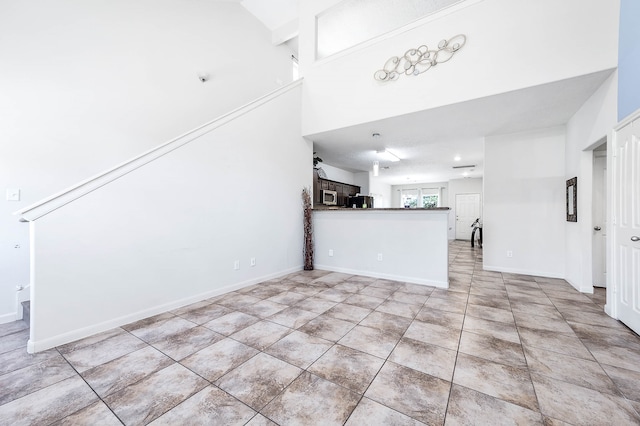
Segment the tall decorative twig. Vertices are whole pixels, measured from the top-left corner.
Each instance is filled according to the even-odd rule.
[[[312,206],[310,189],[307,187],[302,190],[303,211],[304,241],[303,253],[304,257],[304,270],[314,270],[313,263],[313,240],[312,217]]]

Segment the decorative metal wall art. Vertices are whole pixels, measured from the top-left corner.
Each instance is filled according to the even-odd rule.
[[[466,35],[460,34],[450,38],[449,40],[441,40],[437,50],[430,50],[426,45],[422,45],[415,49],[410,49],[405,52],[404,56],[400,57],[396,56],[389,58],[382,69],[374,72],[374,78],[379,81],[393,81],[398,79],[401,74],[412,75],[418,75],[427,71],[435,65],[449,61],[457,51],[465,45],[466,41]]]

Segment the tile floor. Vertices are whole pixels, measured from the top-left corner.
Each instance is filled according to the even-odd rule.
[[[29,331],[20,323],[0,325],[0,425],[214,425],[286,425],[469,424],[572,425],[640,424],[640,337],[603,313],[604,291],[589,296],[576,292],[565,281],[482,271],[481,250],[468,248],[468,243],[455,242],[450,245],[450,290],[321,271],[301,272],[204,301],[31,356],[24,351]]]

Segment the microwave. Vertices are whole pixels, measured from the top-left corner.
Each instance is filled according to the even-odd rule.
[[[337,191],[327,190],[322,190],[322,204],[327,205],[337,205],[338,198]]]

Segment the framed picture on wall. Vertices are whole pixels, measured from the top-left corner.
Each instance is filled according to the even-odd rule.
[[[571,222],[577,222],[577,177],[575,177],[566,181],[566,221]]]

